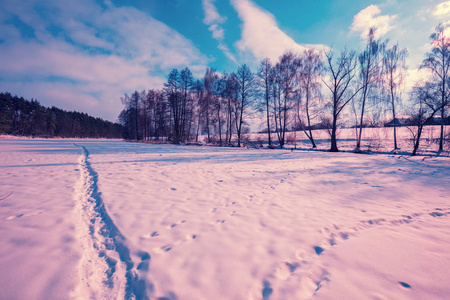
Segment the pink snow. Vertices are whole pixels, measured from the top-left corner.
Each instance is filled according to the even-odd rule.
[[[10,196],[0,201],[0,299],[83,299],[94,298],[207,299],[444,299],[450,294],[448,266],[450,262],[450,207],[448,201],[450,190],[450,159],[446,157],[415,157],[395,155],[362,155],[347,153],[138,144],[119,141],[1,139],[0,144],[0,198],[12,192]]]

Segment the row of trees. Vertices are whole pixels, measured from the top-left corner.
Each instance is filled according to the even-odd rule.
[[[247,65],[242,65],[234,74],[220,74],[212,68],[207,68],[203,80],[196,80],[188,68],[179,71],[175,69],[169,74],[167,82],[162,90],[136,91],[130,95],[124,95],[121,100],[125,107],[119,116],[119,122],[125,127],[124,138],[140,140],[157,139],[161,137],[169,137],[173,142],[190,141],[198,141],[199,135],[206,134],[208,142],[216,141],[221,144],[230,144],[233,134],[237,134],[237,142],[240,147],[242,134],[249,130],[245,126],[245,120],[253,106],[255,98],[255,91],[256,78]]]
[[[239,147],[243,134],[248,132],[248,121],[263,112],[269,146],[277,144],[282,148],[286,141],[286,132],[293,128],[303,130],[311,142],[312,147],[316,147],[312,128],[320,127],[329,129],[331,140],[331,151],[338,151],[337,140],[337,129],[353,115],[354,125],[356,129],[356,150],[360,148],[364,128],[370,121],[382,119],[382,114],[391,119],[396,119],[402,102],[403,80],[406,71],[405,60],[408,52],[397,45],[388,47],[388,41],[376,40],[374,27],[369,33],[365,47],[361,52],[345,49],[337,53],[331,51],[324,53],[311,49],[298,54],[288,50],[274,64],[268,59],[262,60],[256,73],[252,72],[247,65],[241,65],[235,73],[220,73],[208,67],[202,80],[195,79],[188,67],[180,71],[173,69],[162,90],[136,91],[130,96],[126,95],[121,99],[125,107],[118,118],[125,129],[124,138],[140,140],[169,137],[172,142],[198,141],[199,135],[205,135],[208,142],[215,141],[222,145],[231,143],[234,135]],[[421,68],[429,71],[427,81],[417,83],[410,95],[410,100],[403,112],[412,116],[416,125],[414,155],[418,148],[423,125],[438,113],[444,119],[449,102],[450,88],[450,44],[448,35],[449,27],[439,26],[431,37],[432,51],[426,55]],[[442,121],[439,148],[443,149],[444,127]],[[393,147],[397,149],[396,122],[394,122]]]
[[[114,123],[97,118],[92,117],[84,113],[74,112],[70,112],[54,107],[48,108],[41,105],[38,101],[34,100],[28,101],[21,97],[13,96],[9,93],[0,93],[0,133],[24,136],[53,137],[101,138],[120,138],[122,135],[122,126]]]

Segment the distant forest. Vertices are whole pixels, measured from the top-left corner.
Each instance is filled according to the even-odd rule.
[[[13,96],[8,92],[0,94],[0,134],[7,134],[21,136],[43,137],[86,138],[121,138],[123,129],[121,125],[90,116],[85,113],[67,111],[54,107],[49,108],[43,106],[36,100],[29,101],[21,97]]]

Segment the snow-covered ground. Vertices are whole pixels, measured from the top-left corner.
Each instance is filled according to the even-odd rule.
[[[364,128],[362,135],[361,150],[366,151],[371,151],[375,153],[393,153],[394,147],[394,129],[391,127],[379,127],[377,128]],[[436,155],[439,147],[440,126],[425,126],[421,137],[418,155]],[[396,153],[405,155],[413,153],[414,138],[417,128],[413,126],[409,127],[401,127],[397,128],[397,146]],[[340,128],[337,130],[338,144],[339,151],[354,151],[356,144],[356,139],[357,133],[356,128]],[[300,149],[307,149],[311,148],[311,142],[303,131],[287,132],[286,136],[288,143],[285,147],[290,147]],[[318,149],[321,150],[330,150],[330,133],[326,130],[313,130],[312,134]],[[444,135],[446,139],[443,152],[439,156],[449,156],[450,150],[450,126],[444,126]],[[267,134],[249,134],[250,141],[255,141],[262,140],[266,145],[268,138]],[[273,141],[277,142],[277,137],[275,133],[272,133],[271,137]]]
[[[450,159],[446,157],[420,157],[278,150],[246,149],[125,143],[121,141],[1,139],[0,144],[0,200],[0,226],[0,299],[109,299],[113,298],[160,299],[444,299],[450,295],[450,203]]]

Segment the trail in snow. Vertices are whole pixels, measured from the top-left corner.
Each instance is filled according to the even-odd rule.
[[[82,154],[79,159],[80,180],[77,185],[75,198],[77,211],[81,219],[80,232],[81,243],[84,250],[79,266],[80,280],[79,284],[72,296],[76,298],[115,299],[148,299],[147,286],[153,286],[145,281],[146,274],[149,266],[150,256],[146,251],[132,251],[127,244],[126,239],[121,233],[107,212],[97,185],[98,175],[93,169],[89,161],[89,153],[85,146],[75,145],[82,148]],[[137,255],[136,260],[140,260],[136,267],[131,255]]]

